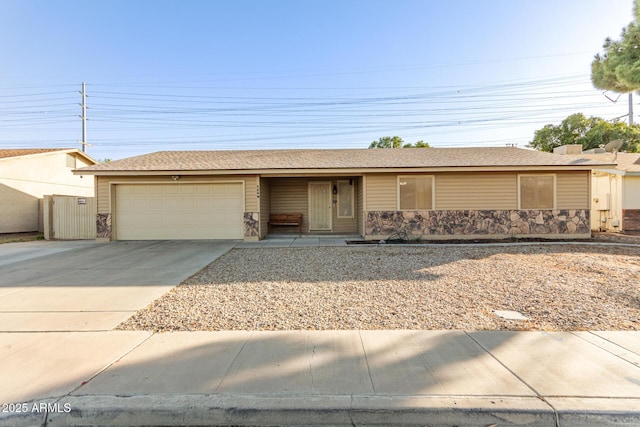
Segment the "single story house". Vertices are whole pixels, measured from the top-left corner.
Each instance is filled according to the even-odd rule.
[[[76,169],[75,174],[96,175],[97,238],[107,240],[179,239],[263,239],[269,232],[269,223],[274,214],[302,213],[302,234],[358,234],[367,239],[381,239],[400,232],[422,239],[537,237],[548,238],[582,238],[590,236],[591,169],[614,166],[608,163],[511,147],[498,148],[318,149],[207,151],[176,151],[158,152]],[[276,227],[273,231],[297,231],[297,228]]]
[[[640,233],[640,153],[605,153],[603,154],[583,154],[579,157],[603,163],[615,163],[614,167],[603,169],[594,170],[592,174],[592,198],[591,202],[592,216],[592,230],[631,233]]]
[[[79,168],[97,164],[95,160],[77,149],[59,148],[35,149],[26,148],[22,149],[0,149],[0,233],[10,233],[44,231],[42,200],[45,195],[64,195],[90,197],[94,196],[94,179],[92,175],[74,175],[73,170]]]

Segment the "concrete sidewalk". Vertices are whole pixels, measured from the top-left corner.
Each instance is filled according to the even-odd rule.
[[[172,425],[323,425],[534,426],[640,426],[640,332],[590,332],[558,333],[536,332],[391,331],[183,332],[156,334],[145,332],[108,331],[102,332],[0,334],[2,352],[0,402],[25,404],[4,408],[0,415],[0,425],[107,425],[111,426]]]

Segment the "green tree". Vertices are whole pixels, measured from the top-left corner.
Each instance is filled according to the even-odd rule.
[[[380,137],[377,141],[373,141],[369,146],[370,149],[385,148],[430,148],[429,144],[422,140],[418,141],[414,144],[408,143],[404,143],[404,140],[398,136],[388,137],[390,136]]]
[[[571,144],[580,144],[584,150],[593,149],[617,139],[623,139],[626,143],[621,147],[622,151],[636,152],[640,151],[640,125],[628,125],[623,122],[611,123],[599,117],[585,117],[581,112],[568,117],[558,125],[548,124],[535,132],[533,140],[527,146],[540,151],[552,152],[555,147]]]
[[[402,147],[405,148],[430,148],[430,145],[422,140],[420,140],[413,144],[406,144]]]
[[[593,85],[597,88],[620,93],[625,93],[640,90],[640,0],[634,0],[634,12],[635,20],[623,29],[620,40],[614,41],[607,37],[603,45],[604,51],[602,55],[596,54],[591,65],[591,78]]]

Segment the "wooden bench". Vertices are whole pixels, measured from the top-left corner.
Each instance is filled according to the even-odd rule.
[[[282,226],[299,226],[299,234],[301,234],[302,222],[302,213],[292,213],[290,214],[271,214],[269,219],[268,228],[269,233],[271,233],[271,228],[273,225]]]

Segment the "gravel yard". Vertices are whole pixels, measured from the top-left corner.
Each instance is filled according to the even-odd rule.
[[[120,325],[118,329],[165,331],[230,330],[370,329],[565,330],[640,330],[640,247],[575,245],[502,246],[372,247],[327,247],[260,249],[233,249]],[[530,320],[506,320],[495,315],[494,310],[512,310],[527,316]]]

